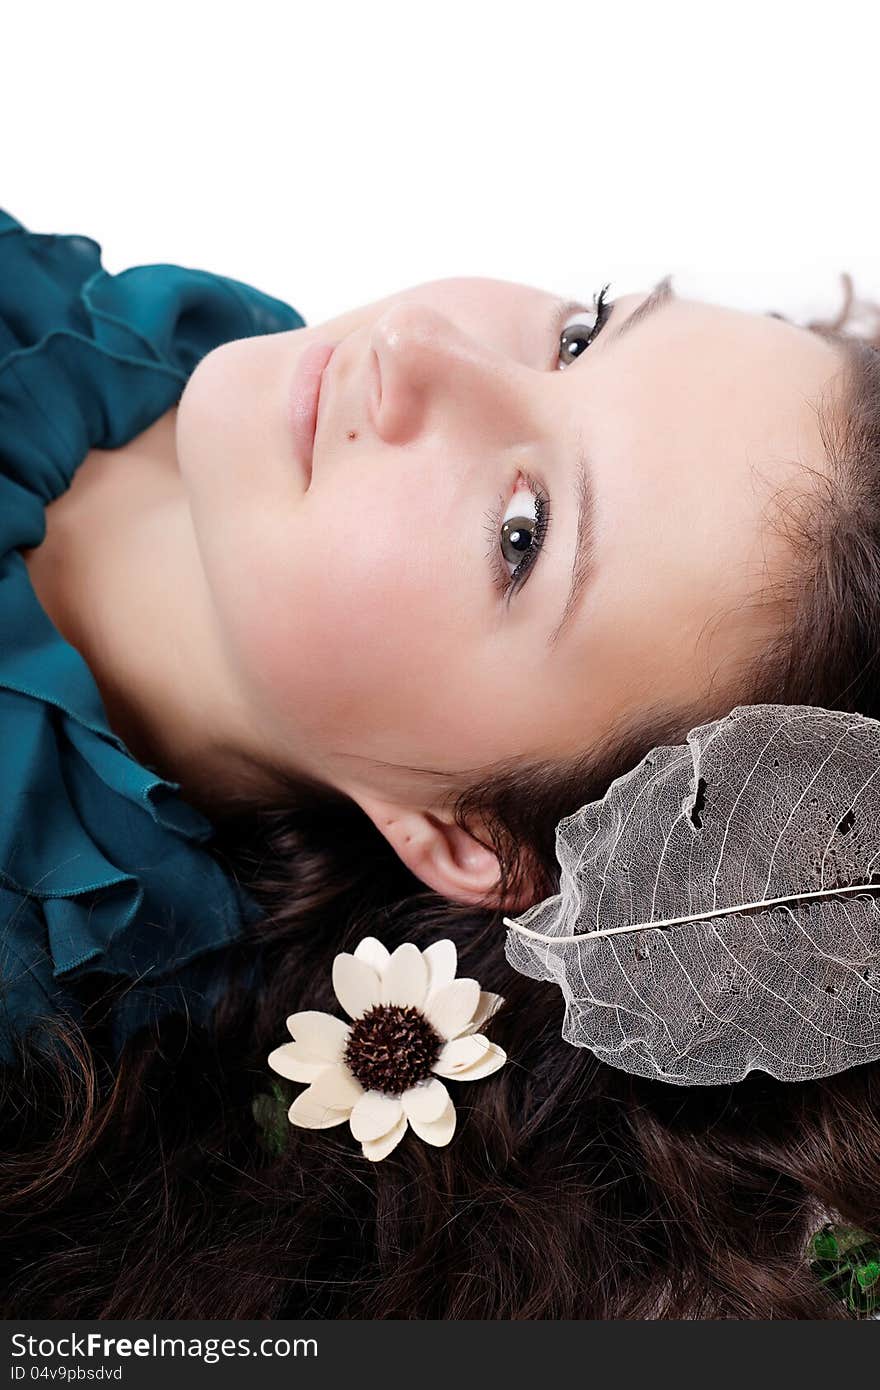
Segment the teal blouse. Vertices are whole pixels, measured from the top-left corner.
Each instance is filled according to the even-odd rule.
[[[84,659],[59,633],[38,601],[19,549],[39,546],[45,535],[45,505],[65,491],[90,448],[113,449],[129,442],[178,401],[189,376],[203,355],[227,340],[304,327],[304,319],[287,304],[230,278],[169,264],[144,265],[113,276],[102,268],[100,244],[82,235],[35,234],[0,209],[0,1061],[12,1059],[11,1040],[63,1012],[82,1019],[84,977],[99,972],[128,981],[109,1018],[115,1046],[164,1011],[178,1007],[197,1019],[223,991],[225,950],[260,913],[255,903],[209,852],[213,825],[178,795],[180,787],[139,763],[109,726],[97,685]]]

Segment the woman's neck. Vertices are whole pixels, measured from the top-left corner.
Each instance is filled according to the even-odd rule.
[[[184,797],[208,811],[224,797],[267,793],[268,780],[254,769],[263,763],[243,707],[235,698],[236,683],[225,661],[196,544],[187,498],[177,464],[174,407],[128,444],[116,450],[92,450],[75,473],[69,489],[46,507],[46,537],[39,547],[22,551],[37,598],[62,636],[81,653],[98,685],[110,724],[136,758],[164,777],[180,782]]]

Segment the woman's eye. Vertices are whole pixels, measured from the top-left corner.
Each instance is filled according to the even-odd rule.
[[[500,509],[489,514],[487,530],[489,541],[489,554],[499,590],[509,598],[519,589],[533,566],[544,545],[550,521],[550,498],[530,476],[521,471],[519,481],[505,511]]]
[[[606,303],[605,296],[610,286],[606,284],[598,294],[594,296],[594,311],[579,311],[571,316],[561,333],[558,357],[562,359],[557,370],[563,370],[577,359],[595,339],[607,321],[613,307],[613,303]]]

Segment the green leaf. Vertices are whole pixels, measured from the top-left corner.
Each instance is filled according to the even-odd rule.
[[[815,1257],[822,1260],[831,1260],[836,1258],[840,1252],[837,1240],[832,1231],[823,1229],[813,1237],[813,1249]]]
[[[252,1111],[255,1121],[261,1132],[263,1145],[274,1159],[280,1157],[286,1147],[289,1130],[287,1115],[289,1101],[282,1088],[277,1082],[272,1082],[271,1095],[260,1093],[252,1101]]]
[[[861,1288],[866,1290],[872,1287],[880,1278],[880,1261],[873,1260],[855,1269],[855,1275]]]
[[[858,1228],[827,1224],[813,1235],[811,1244],[813,1256],[810,1266],[815,1276],[831,1295],[838,1298],[845,1303],[849,1311],[857,1316],[869,1316],[880,1309],[880,1244],[868,1233]]]

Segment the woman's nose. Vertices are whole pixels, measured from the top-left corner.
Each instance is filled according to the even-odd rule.
[[[373,324],[370,341],[375,372],[371,405],[376,432],[388,443],[403,444],[440,422],[445,429],[492,429],[495,438],[522,428],[527,409],[528,392],[522,379],[527,371],[513,360],[495,352],[458,328],[447,316],[416,300],[401,300],[388,307]]]

